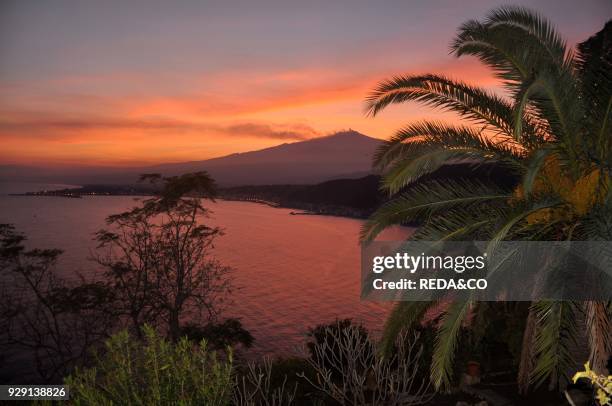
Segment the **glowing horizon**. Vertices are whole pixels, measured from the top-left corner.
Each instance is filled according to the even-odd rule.
[[[397,73],[440,73],[495,90],[498,86],[491,73],[472,59],[456,59],[448,54],[448,46],[458,25],[470,18],[480,18],[490,9],[505,2],[472,1],[459,5],[447,0],[423,4],[390,3],[378,6],[362,2],[300,5],[281,2],[259,4],[182,3],[178,4],[109,2],[88,4],[66,1],[42,3],[10,2],[0,4],[0,143],[0,164],[29,164],[139,165],[204,159],[322,136],[349,127],[372,137],[385,138],[406,122],[424,118],[454,119],[452,115],[412,105],[395,106],[374,119],[363,116],[364,98],[377,82]],[[552,20],[570,44],[582,40],[599,30],[612,13],[605,1],[584,2],[578,10],[571,1],[538,0],[531,6]]]

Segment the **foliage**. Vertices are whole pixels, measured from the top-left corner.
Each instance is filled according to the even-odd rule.
[[[15,231],[13,226],[0,223],[0,335],[3,354],[28,354],[34,358],[26,360],[35,364],[38,375],[45,382],[54,381],[66,374],[70,369],[87,358],[88,351],[104,341],[115,319],[106,306],[112,296],[112,292],[102,283],[83,279],[68,280],[58,275],[55,266],[61,251],[54,249],[37,249],[27,250],[24,245],[26,238]]]
[[[383,172],[382,186],[391,197],[367,221],[362,231],[362,241],[372,241],[386,226],[421,222],[412,238],[423,240],[612,240],[612,178],[610,173],[612,160],[612,52],[609,39],[612,23],[571,52],[550,22],[536,13],[521,7],[508,6],[492,10],[483,21],[470,20],[461,26],[451,46],[455,56],[473,55],[491,69],[504,86],[507,95],[502,96],[445,76],[432,74],[396,76],[379,84],[367,99],[367,112],[374,116],[391,104],[413,101],[456,113],[462,118],[464,125],[427,121],[408,124],[381,146],[375,157],[375,166]],[[580,326],[578,314],[585,313],[592,363],[600,370],[612,348],[609,307],[602,303],[568,304],[546,302],[533,304],[525,331],[523,360],[521,364],[522,388],[548,380],[551,387],[557,386],[573,360],[567,346]],[[474,302],[465,297],[447,307],[441,322],[433,356],[431,375],[437,388],[450,387],[458,334],[469,316],[487,304]],[[479,181],[452,175],[445,179],[429,180],[428,176],[459,162],[470,163],[476,171],[486,165],[495,165],[519,181],[512,188],[493,179]],[[388,319],[384,342],[391,343],[403,327],[411,325],[438,301],[416,304],[400,303]]]
[[[203,225],[200,219],[208,213],[202,205],[200,196],[209,196],[214,190],[214,183],[204,172],[169,178],[148,175],[144,177],[153,181],[159,194],[145,200],[129,211],[108,217],[111,229],[98,232],[99,251],[95,259],[106,269],[94,279],[81,276],[74,278],[63,277],[54,269],[61,250],[24,249],[25,238],[9,225],[0,225],[0,322],[3,353],[32,354],[37,371],[44,382],[55,381],[68,373],[76,366],[89,363],[91,350],[95,350],[115,331],[127,325],[138,335],[142,333],[142,327],[146,322],[167,334],[176,341],[185,334],[197,341],[210,337],[213,347],[225,350],[227,345],[242,344],[249,347],[254,339],[235,318],[220,322],[217,318],[229,288],[228,269],[208,256],[215,237],[221,230]]]
[[[359,338],[363,332],[351,326],[341,330],[330,330],[324,335],[325,339],[314,346],[315,357],[308,360],[272,360],[268,358],[259,363],[252,362],[241,368],[234,365],[231,350],[226,358],[221,358],[210,350],[205,339],[198,345],[184,337],[176,342],[168,341],[151,327],[144,326],[141,340],[124,330],[114,335],[107,341],[104,349],[99,351],[91,368],[77,370],[64,381],[71,391],[71,405],[106,405],[119,404],[142,405],[233,405],[252,406],[259,405],[278,406],[298,404],[313,404],[323,400],[319,394],[306,390],[307,386],[322,391],[341,404],[368,405],[416,405],[424,403],[431,398],[427,393],[427,379],[421,381],[416,375],[418,361],[421,351],[416,339],[398,341],[398,358],[384,360],[368,349],[374,344],[370,341],[364,342]],[[331,371],[327,364],[341,373],[331,380]],[[335,354],[347,362],[334,363]],[[330,352],[328,346],[335,348],[335,352]]]
[[[221,350],[229,347],[233,348],[240,344],[247,348],[251,347],[254,341],[254,338],[249,331],[243,328],[240,320],[231,318],[219,323],[209,323],[201,327],[195,324],[189,322],[185,323],[181,330],[181,336],[184,336],[193,341],[198,342],[202,340],[207,340],[208,346],[216,350]]]
[[[588,379],[596,390],[596,398],[600,406],[601,405],[612,405],[612,375],[605,376],[598,374],[591,369],[588,361],[584,366],[584,370],[576,373],[572,379],[574,383],[582,379]]]
[[[214,322],[221,308],[222,303],[230,289],[229,269],[210,257],[215,238],[221,234],[221,229],[202,224],[201,219],[208,215],[208,211],[202,204],[200,196],[210,196],[214,190],[214,182],[205,172],[163,179],[157,175],[142,175],[145,179],[160,185],[159,195],[146,199],[133,209],[107,218],[109,229],[97,231],[98,251],[95,260],[105,268],[105,280],[109,280],[116,295],[115,303],[117,312],[129,320],[135,333],[139,333],[141,326],[146,323],[165,329],[173,340],[177,340],[181,334],[182,324],[186,319],[193,323]]]
[[[184,337],[174,344],[161,337],[150,327],[143,327],[143,342],[130,338],[127,331],[120,332],[107,341],[105,351],[100,353],[93,368],[76,371],[64,381],[70,387],[71,403],[78,405],[106,405],[119,404],[142,405],[229,405],[232,388],[232,363],[231,352],[228,360],[220,360],[215,353],[208,350],[206,340],[196,345]]]
[[[126,330],[116,334],[108,340],[104,351],[100,351],[92,368],[76,371],[64,381],[70,387],[71,403],[77,405],[104,405],[119,404],[142,405],[224,405],[251,406],[258,405],[279,406],[294,405],[298,388],[297,373],[309,369],[303,361],[286,363],[278,361],[274,362],[267,358],[261,363],[248,363],[244,372],[233,363],[232,351],[226,349],[227,357],[221,358],[208,345],[205,339],[198,344],[184,337],[177,342],[168,341],[149,326],[144,326],[141,340],[130,335]],[[293,379],[289,378],[286,373],[293,370]],[[305,396],[302,384],[301,395]]]

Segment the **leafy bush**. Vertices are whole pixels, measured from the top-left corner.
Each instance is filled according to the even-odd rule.
[[[233,385],[231,352],[227,359],[221,361],[215,353],[208,350],[205,340],[196,346],[185,337],[174,344],[160,337],[152,328],[145,326],[143,330],[143,342],[133,339],[124,331],[113,336],[106,342],[106,351],[98,355],[95,368],[77,370],[64,381],[70,388],[71,402],[76,405],[104,405],[119,404],[142,405],[225,405],[229,403]]]
[[[181,335],[186,337],[193,341],[198,342],[205,340],[212,349],[218,350],[222,350],[228,347],[234,347],[238,345],[242,345],[246,348],[250,348],[253,344],[254,338],[249,331],[243,328],[240,320],[231,318],[219,323],[209,323],[203,326],[199,326],[193,323],[186,323],[181,329]]]

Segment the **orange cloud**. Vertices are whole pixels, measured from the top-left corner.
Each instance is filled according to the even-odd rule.
[[[0,119],[0,134],[12,133],[27,137],[61,139],[69,139],[73,137],[63,135],[76,133],[78,138],[86,131],[96,130],[103,131],[131,130],[169,132],[176,134],[189,132],[214,133],[232,136],[278,139],[301,140],[319,135],[317,131],[307,125],[299,124],[271,124],[248,122],[242,122],[226,125],[192,122],[161,118],[151,119],[89,118],[66,118],[61,116],[35,114],[29,119],[22,118],[17,120]]]
[[[302,123],[278,123],[258,121],[217,122],[213,123],[161,118],[135,119],[98,117],[75,117],[52,113],[15,114],[12,118],[5,112],[0,112],[0,142],[4,146],[0,151],[0,163],[37,163],[41,162],[119,165],[133,165],[203,159],[239,152],[262,148],[281,142],[302,140],[320,135],[315,129]]]
[[[435,72],[491,88],[498,86],[498,82],[487,70],[472,60],[460,61],[450,59],[416,69],[411,64],[395,69],[375,67],[371,68],[337,69],[310,67],[299,69],[256,71],[226,71],[199,78],[193,76],[191,90],[171,92],[148,83],[149,79],[139,84],[148,91],[134,91],[127,94],[111,94],[103,92],[105,80],[109,87],[132,76],[75,77],[73,83],[90,85],[95,94],[61,91],[61,82],[43,92],[40,87],[16,86],[0,98],[0,139],[4,147],[0,154],[0,162],[28,162],[42,160],[64,162],[80,161],[114,164],[133,164],[200,159],[272,146],[286,140],[302,140],[340,129],[351,127],[373,136],[386,137],[407,121],[422,118],[439,118],[441,113],[412,104],[391,107],[375,120],[363,116],[364,98],[377,82],[397,73],[415,74]]]

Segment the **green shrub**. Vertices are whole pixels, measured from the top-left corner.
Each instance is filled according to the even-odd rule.
[[[151,328],[144,326],[143,331],[143,342],[131,338],[125,331],[115,335],[106,342],[106,351],[98,355],[95,367],[89,369],[77,370],[65,380],[70,389],[71,402],[76,405],[207,405],[229,405],[233,385],[231,352],[226,360],[220,360],[215,353],[208,350],[205,340],[196,346],[185,337],[174,344],[161,337]]]

